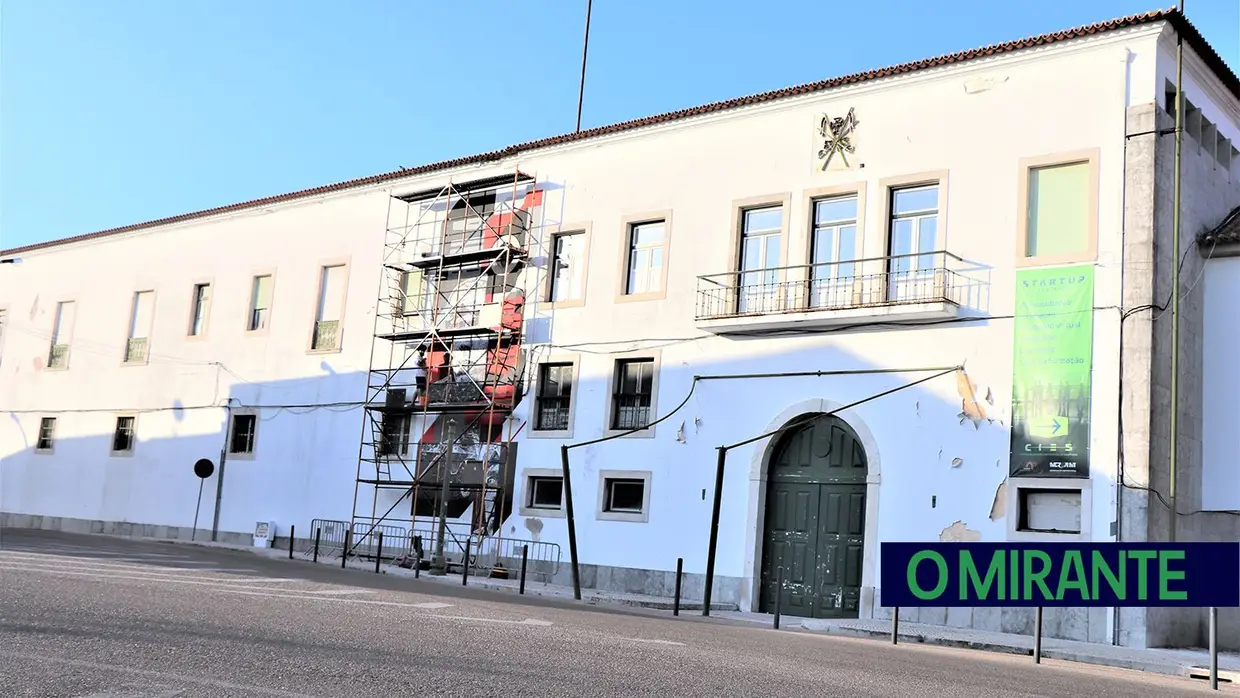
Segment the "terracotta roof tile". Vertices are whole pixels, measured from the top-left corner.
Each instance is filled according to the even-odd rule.
[[[932,58],[780,89],[585,130],[579,133],[559,135],[510,146],[503,149],[375,175],[288,193],[21,247],[0,251],[0,256],[12,256],[30,251],[275,204],[354,188],[368,186],[462,166],[495,162],[521,153],[651,126],[812,93],[878,79],[903,75],[919,71],[1144,25],[1162,21],[1169,21],[1233,94],[1240,100],[1240,80],[1191,23],[1174,8],[1131,16]]]
[[[1212,249],[1219,245],[1225,245],[1240,244],[1240,206],[1231,211],[1217,227],[1200,235],[1198,239],[1198,245]]]

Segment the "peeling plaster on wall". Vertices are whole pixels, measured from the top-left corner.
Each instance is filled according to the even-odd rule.
[[[981,535],[980,531],[967,528],[963,521],[959,520],[942,530],[939,538],[940,542],[976,542],[981,540]]]
[[[525,528],[530,532],[531,540],[538,541],[544,525],[542,519],[538,518],[526,518],[524,524]]]
[[[977,399],[976,394],[977,386],[964,371],[957,371],[956,376],[957,391],[962,401],[961,422],[965,419],[972,420],[976,429],[980,422],[987,419],[987,414],[985,408]]]
[[[683,420],[677,432],[676,439],[679,443],[686,443],[685,430],[686,424]]]
[[[1007,481],[1005,478],[999,485],[996,490],[989,517],[991,521],[996,521],[1006,516],[1006,503]]]
[[[1004,84],[1009,80],[1009,76],[988,76],[984,77],[977,77],[965,80],[963,86],[966,94],[976,94],[994,89]]]
[[[958,468],[962,466],[964,462],[962,458],[957,457],[952,459],[951,464],[951,468]]]

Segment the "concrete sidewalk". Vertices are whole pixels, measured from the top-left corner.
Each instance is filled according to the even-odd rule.
[[[1044,658],[1204,679],[1208,677],[1209,655],[1204,649],[1132,648],[1043,637]],[[900,622],[899,643],[924,644],[1032,656],[1033,640],[1030,636],[907,622]],[[783,616],[781,623],[783,629],[846,637],[890,640],[891,629],[890,620],[845,620],[811,619]],[[622,605],[671,611],[673,600],[666,597],[582,589],[582,603],[596,605]],[[739,612],[735,604],[711,603],[711,617],[772,627],[773,615]],[[198,541],[145,538],[172,544],[224,548],[244,551],[274,559],[288,559],[287,550]],[[1219,659],[1220,685],[1240,685],[1240,654],[1222,653]],[[572,599],[572,588],[527,580],[525,594]],[[493,579],[471,576],[467,585],[517,593],[519,582],[514,579]],[[435,577],[423,572],[418,577],[437,583],[461,585],[461,573]],[[386,575],[414,577],[414,570],[386,564],[379,569]],[[374,563],[361,560],[350,560],[346,568],[374,574]],[[702,600],[681,600],[681,612],[701,612]],[[318,564],[340,566],[339,557],[323,556]],[[298,552],[293,559],[310,563],[308,557]]]
[[[1208,678],[1209,656],[1207,650],[1197,649],[1129,648],[1106,644],[1072,641],[1043,637],[1042,656],[1046,658],[1204,679]],[[900,622],[898,642],[924,644],[1032,656],[1033,637],[1029,636],[906,622]],[[890,641],[891,625],[889,620],[839,620],[794,618],[786,616],[780,620],[782,627],[835,636],[873,638]],[[1240,684],[1240,654],[1219,653],[1219,685]],[[714,615],[722,618],[773,625],[773,616],[766,614],[721,612]]]
[[[619,605],[671,611],[674,605],[672,597],[605,591],[581,588],[582,603],[593,605]],[[239,550],[274,559],[288,559],[288,548],[263,548],[216,542],[142,538],[165,543]],[[572,587],[539,582],[527,579],[524,594],[573,600]],[[470,574],[468,586],[519,593],[519,579],[494,579]],[[434,582],[460,585],[462,581],[460,571],[438,577],[422,571],[418,578]],[[415,572],[386,562],[379,567],[382,573],[394,576],[415,577]],[[349,569],[374,573],[374,561],[350,559],[345,567]],[[680,606],[682,611],[702,611],[703,601],[682,598]],[[320,556],[318,564],[340,566],[339,551]],[[737,611],[737,604],[711,602],[712,612]],[[293,560],[311,563],[311,558],[303,552],[295,552]]]

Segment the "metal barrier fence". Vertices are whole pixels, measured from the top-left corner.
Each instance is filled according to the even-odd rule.
[[[414,537],[421,536],[424,559],[430,559],[434,554],[437,541],[438,526],[434,523],[417,523],[412,528],[363,520],[353,522],[325,519],[312,519],[307,535],[301,538],[301,556],[312,557],[316,535],[319,535],[319,557],[336,557],[341,555],[348,537],[350,556],[374,557],[378,551],[378,533],[383,532],[382,557],[389,559],[414,554]],[[468,524],[454,524],[450,522],[444,529],[445,542],[444,556],[450,564],[461,565],[467,549],[469,553],[469,566],[476,572],[490,572],[498,568],[518,572],[521,564],[522,548],[527,546],[528,552],[526,575],[547,583],[559,572],[562,559],[560,545],[550,542],[492,536],[485,537],[471,536]]]

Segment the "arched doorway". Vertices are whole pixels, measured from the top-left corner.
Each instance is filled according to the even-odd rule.
[[[773,446],[768,468],[759,604],[761,611],[773,612],[776,592],[782,593],[781,612],[789,615],[822,618],[858,617],[862,581],[868,463],[865,450],[854,431],[838,417],[824,415],[784,435]],[[779,592],[777,569],[783,567],[784,587]]]

